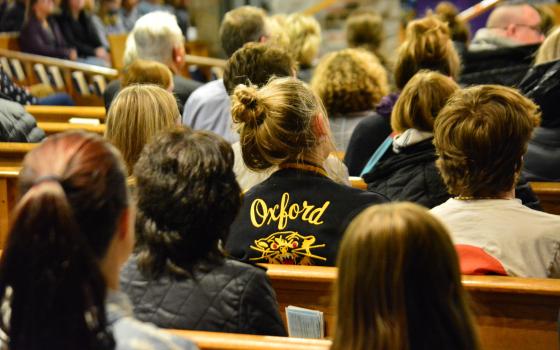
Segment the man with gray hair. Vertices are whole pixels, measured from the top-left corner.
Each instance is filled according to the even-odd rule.
[[[541,19],[538,11],[532,6],[525,3],[519,4],[508,4],[498,7],[490,14],[485,28],[478,29],[463,59],[464,67],[461,82],[465,84],[499,84],[509,86],[515,86],[521,80],[528,70],[532,62],[533,54],[544,39],[544,35],[541,31]]]
[[[174,15],[166,12],[156,11],[142,16],[136,23],[132,31],[127,38],[124,56],[125,67],[136,59],[150,60],[162,63],[169,67],[173,74],[173,79],[174,87],[173,92],[178,100],[179,111],[182,111],[184,104],[192,92],[202,84],[185,78],[180,75],[180,71],[184,63],[184,57],[185,53],[184,44],[184,38]],[[117,80],[110,83],[107,87],[104,93],[105,106],[108,110],[113,99],[120,89],[120,82]]]
[[[230,109],[230,100],[222,79],[207,83],[199,89],[188,99],[184,109],[183,118],[183,124],[198,130],[210,130],[220,135],[232,143],[238,141],[238,135],[232,129],[232,123]],[[228,58],[246,43],[251,42],[261,42],[266,40],[268,36],[266,13],[261,9],[249,6],[243,6],[230,11],[225,15],[220,28],[220,36],[221,44]]]

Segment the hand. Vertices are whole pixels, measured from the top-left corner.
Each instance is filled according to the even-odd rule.
[[[73,61],[76,61],[78,57],[77,52],[77,50],[75,49],[70,49],[68,56],[69,59]]]

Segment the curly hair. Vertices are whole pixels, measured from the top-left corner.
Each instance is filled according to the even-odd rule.
[[[387,80],[387,73],[372,53],[361,49],[347,49],[328,54],[323,58],[315,69],[311,83],[311,87],[322,100],[329,114],[342,114],[368,110],[372,110],[389,91]]]
[[[456,81],[460,71],[460,60],[458,55],[451,40],[448,25],[432,15],[412,21],[408,25],[406,31],[406,39],[401,45],[398,50],[398,55],[394,73],[396,88],[403,89],[406,84],[416,73],[422,69],[436,71],[451,77]]]
[[[525,153],[533,130],[540,122],[540,113],[536,104],[512,88],[495,85],[482,85],[456,91],[438,115],[434,124],[434,143],[439,157],[436,164],[450,193],[455,195],[480,197],[500,195],[512,189],[522,168],[522,157]]]
[[[134,169],[137,182],[137,200],[138,212],[136,220],[138,266],[141,272],[149,278],[157,278],[163,274],[178,278],[191,276],[194,269],[221,262],[224,256],[219,247],[219,241],[225,239],[241,205],[241,191],[233,171],[234,156],[230,145],[218,135],[205,131],[191,131],[187,129],[177,129],[160,134],[144,150]]]
[[[281,77],[292,76],[295,71],[297,66],[295,61],[291,55],[284,49],[263,43],[247,43],[230,57],[227,62],[224,71],[223,80],[227,93],[231,95],[238,84],[251,84],[261,86],[267,83],[272,76]]]
[[[285,29],[289,37],[290,47],[295,60],[303,67],[310,67],[318,53],[321,40],[321,28],[319,23],[314,17],[296,13],[287,17],[285,23]]]

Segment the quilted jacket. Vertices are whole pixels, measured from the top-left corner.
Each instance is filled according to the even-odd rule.
[[[224,260],[222,264],[206,269],[196,269],[193,278],[179,280],[164,276],[156,280],[149,280],[137,269],[137,260],[134,255],[127,263],[121,273],[121,288],[130,298],[134,306],[134,313],[137,319],[146,322],[150,322],[162,328],[168,328],[235,333],[287,336],[279,311],[275,294],[263,269],[229,259]]]
[[[37,127],[37,123],[33,116],[32,116],[26,112],[23,106],[18,103],[10,101],[4,99],[0,99],[0,142],[39,142],[46,136],[43,130]]]

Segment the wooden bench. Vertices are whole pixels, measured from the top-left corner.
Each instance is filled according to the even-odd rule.
[[[560,215],[560,183],[554,182],[530,182],[530,185],[537,197],[538,197],[545,212]]]
[[[78,106],[74,107],[60,106],[47,106],[29,105],[25,107],[26,111],[35,117],[38,122],[56,122],[69,123],[71,118],[97,119],[101,123],[105,121],[106,115],[105,107],[95,106],[96,107],[88,106]]]
[[[72,130],[83,130],[103,135],[106,128],[105,124],[96,125],[84,124],[71,123],[55,122],[38,122],[37,124],[39,128],[43,129],[47,135],[50,135]]]
[[[557,323],[560,306],[560,280],[546,279],[528,279],[511,277],[483,276],[463,276],[463,283],[471,298],[483,348],[487,350],[503,349],[516,350],[541,349],[558,349],[558,338]],[[276,292],[281,312],[284,318],[284,309],[288,304],[322,311],[325,317],[328,335],[332,334],[331,329],[334,322],[334,310],[331,303],[332,285],[336,279],[337,269],[332,267],[287,266],[282,265],[264,265],[267,269],[267,273]]]
[[[0,247],[3,247],[9,230],[9,219],[17,201],[17,177],[19,173],[19,167],[0,166]]]
[[[267,336],[226,333],[180,330],[166,330],[177,336],[183,337],[192,340],[202,350],[283,350],[287,349],[294,350],[328,350],[332,343],[328,340],[322,340]]]

